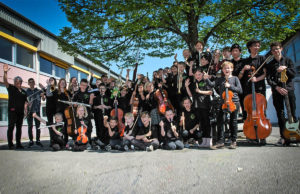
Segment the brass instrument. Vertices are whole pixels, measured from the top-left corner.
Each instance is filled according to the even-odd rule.
[[[55,86],[53,85],[51,85],[50,90],[50,92],[53,92],[55,90]]]

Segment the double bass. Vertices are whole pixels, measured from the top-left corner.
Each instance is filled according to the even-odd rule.
[[[255,83],[251,81],[252,90],[252,94],[249,94],[245,97],[244,102],[245,111],[247,111],[247,117],[245,121],[244,122],[243,131],[246,137],[253,140],[259,141],[259,139],[265,139],[271,134],[272,128],[270,121],[266,118],[265,113],[265,111],[267,107],[267,103],[266,99],[263,94],[257,93],[255,91]],[[253,73],[256,69],[252,66],[250,71],[252,74],[251,77],[253,77]]]

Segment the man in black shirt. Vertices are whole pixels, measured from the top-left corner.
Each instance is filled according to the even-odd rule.
[[[249,94],[253,93],[252,92],[252,86],[251,81],[255,83],[255,92],[262,93],[265,97],[266,93],[266,87],[265,82],[266,70],[265,68],[261,68],[257,73],[252,79],[252,80],[248,82],[249,76],[251,73],[251,68],[255,67],[255,70],[259,68],[263,63],[265,61],[265,57],[258,54],[260,47],[260,41],[255,39],[252,39],[254,40],[250,40],[247,44],[247,47],[250,54],[251,55],[247,58],[243,60],[243,64],[238,70],[237,68],[237,72],[239,72],[238,79],[239,77],[242,87],[243,93],[240,97],[240,101],[243,102],[245,97]],[[243,111],[243,119],[245,120],[247,116],[247,112]]]
[[[21,88],[22,82],[22,78],[18,76],[14,78],[14,85],[9,84],[7,78],[8,66],[7,64],[3,64],[4,78],[4,83],[8,91],[9,98],[8,103],[8,124],[7,137],[9,150],[14,148],[13,139],[13,131],[16,124],[16,148],[19,149],[24,149],[24,148],[21,144],[22,125],[23,123],[24,114],[24,110],[25,110],[25,114],[27,114],[27,99],[26,92]]]
[[[284,111],[284,102],[285,96],[288,96],[289,101],[290,105],[291,114],[295,123],[298,120],[295,114],[296,106],[296,100],[294,92],[294,88],[293,79],[296,74],[292,60],[283,56],[282,55],[282,46],[280,42],[272,42],[270,48],[274,58],[266,67],[267,71],[267,80],[269,85],[271,86],[273,99],[273,103],[277,113],[279,127],[280,129],[280,134],[281,138],[278,141],[277,145],[281,146],[285,144],[287,140],[283,137],[283,132],[285,128],[285,120],[286,122]],[[286,71],[286,75],[288,79],[286,82],[286,87],[280,80],[282,71]]]

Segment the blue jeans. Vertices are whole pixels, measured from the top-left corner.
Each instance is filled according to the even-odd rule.
[[[171,141],[166,144],[166,149],[170,150],[174,150],[176,149],[180,150],[184,148],[184,146],[183,142],[179,140],[174,140],[176,141]]]

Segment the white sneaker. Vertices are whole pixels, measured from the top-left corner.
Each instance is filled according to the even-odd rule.
[[[127,145],[125,145],[124,148],[125,151],[128,151],[129,149]]]
[[[286,141],[282,138],[281,137],[275,145],[278,146],[284,146],[285,142]]]
[[[202,138],[202,143],[198,145],[200,146],[198,147],[206,147],[207,142],[207,138]]]
[[[146,151],[150,152],[154,150],[153,145],[150,145],[150,146],[146,148]]]
[[[135,150],[135,146],[133,145],[130,146],[131,150]]]

